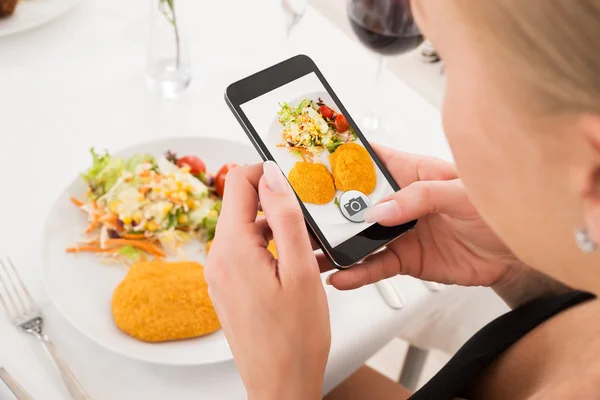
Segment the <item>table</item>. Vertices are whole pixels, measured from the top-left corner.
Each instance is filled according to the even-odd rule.
[[[0,233],[0,254],[10,255],[48,318],[48,333],[93,399],[242,399],[246,393],[232,361],[205,367],[178,368],[152,365],[125,358],[103,349],[76,331],[50,303],[41,278],[40,235],[45,216],[60,191],[89,164],[89,148],[93,146],[116,150],[144,140],[172,136],[218,136],[246,142],[246,137],[222,100],[225,86],[233,81],[296,53],[305,53],[314,58],[351,113],[359,111],[369,95],[368,84],[376,63],[367,51],[337,30],[328,20],[310,7],[286,46],[278,0],[201,2],[188,0],[186,16],[194,22],[188,28],[195,78],[188,92],[175,101],[165,101],[147,93],[144,82],[145,54],[147,46],[150,4],[148,0],[113,1],[87,0],[58,20],[33,31],[0,40],[0,170],[3,192],[0,208],[4,230]],[[331,316],[333,342],[323,391],[332,389],[419,314],[420,306],[434,296],[422,283],[406,276],[391,280],[408,301],[405,309],[397,312],[387,307],[373,286],[350,292],[339,292],[327,287]],[[383,111],[393,119],[397,136],[381,141],[408,151],[451,158],[441,127],[439,112],[391,74],[383,73]],[[0,362],[38,399],[51,400],[67,398],[66,392],[42,350],[33,339],[16,331],[5,318],[0,317]],[[322,46],[324,37],[331,47]]]

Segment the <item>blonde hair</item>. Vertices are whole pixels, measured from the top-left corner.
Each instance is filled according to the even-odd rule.
[[[456,0],[461,12],[468,14],[468,24],[477,30],[472,33],[486,38],[481,43],[488,47],[494,53],[502,57],[503,64],[518,71],[535,90],[542,94],[548,105],[565,110],[600,112],[600,0]]]

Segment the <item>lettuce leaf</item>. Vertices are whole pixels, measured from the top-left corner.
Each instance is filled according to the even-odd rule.
[[[211,210],[206,217],[203,218],[201,225],[206,231],[207,240],[213,240],[215,236],[216,228],[221,209],[222,201],[217,201],[213,206]]]
[[[156,164],[155,159],[152,155],[148,154],[138,154],[129,158],[125,163],[125,169],[128,171],[133,173],[138,165],[143,164],[147,162],[150,162],[154,167]]]
[[[92,165],[82,176],[91,189],[91,197],[96,198],[101,196],[108,192],[116,183],[123,173],[124,169],[124,164],[123,160],[116,158],[111,158],[108,152],[106,150],[102,156],[96,153],[94,148],[90,149],[93,159]]]
[[[332,153],[336,151],[339,146],[345,143],[345,142],[340,140],[336,137],[327,144],[325,146],[329,153]]]
[[[300,104],[296,107],[295,111],[296,115],[300,115],[301,114],[303,109],[308,106],[311,105],[311,100],[309,99],[305,99],[300,102]]]
[[[279,103],[279,104],[281,108],[279,112],[278,113],[279,117],[279,121],[282,125],[286,125],[295,117],[294,112],[291,108],[288,103],[284,102],[285,103]]]
[[[85,172],[82,176],[85,181],[89,183],[90,180],[96,179],[98,175],[106,166],[110,161],[110,157],[109,152],[105,151],[104,155],[97,154],[94,148],[90,148],[90,153],[92,154],[93,160],[92,166]]]
[[[126,258],[132,262],[139,262],[144,254],[144,252],[138,249],[137,249],[130,245],[126,245],[120,249],[118,253],[121,255],[125,256]]]

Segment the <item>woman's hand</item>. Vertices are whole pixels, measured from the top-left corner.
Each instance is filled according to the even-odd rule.
[[[482,219],[470,201],[453,164],[433,158],[408,154],[377,146],[375,150],[402,190],[387,198],[366,212],[364,217],[370,222],[377,222],[386,226],[393,226],[419,219],[415,229],[388,245],[386,249],[370,257],[363,263],[347,270],[337,272],[329,278],[329,283],[339,289],[354,289],[398,274],[408,275],[428,281],[469,286],[482,285],[487,286],[502,285],[521,273],[524,267]],[[332,268],[323,256],[319,260],[323,271]]]
[[[328,306],[317,263],[298,202],[289,184],[275,163],[267,162],[263,165],[257,165],[236,168],[229,173],[215,239],[206,263],[205,273],[211,296],[250,399],[320,399],[325,368],[331,341]],[[273,236],[278,252],[277,261],[267,249],[267,244]],[[257,220],[258,199],[267,219]]]

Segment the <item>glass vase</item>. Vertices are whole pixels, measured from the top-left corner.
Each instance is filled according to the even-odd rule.
[[[182,93],[191,83],[191,74],[188,44],[181,10],[181,0],[151,0],[151,21],[150,38],[148,48],[146,72],[146,78],[149,89],[165,97],[173,98]]]

